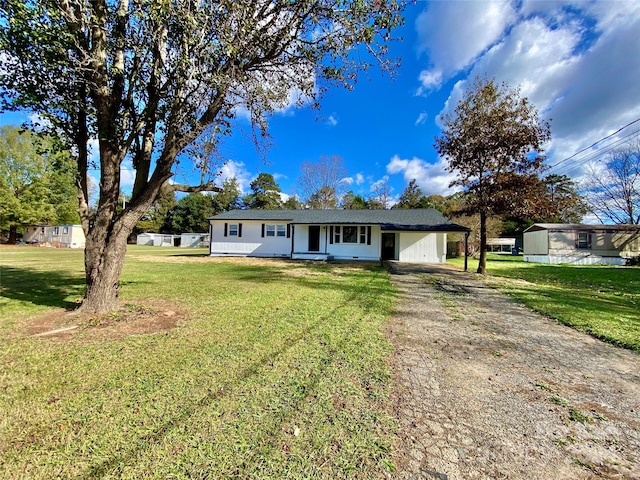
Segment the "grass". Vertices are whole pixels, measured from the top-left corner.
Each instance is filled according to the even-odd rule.
[[[274,261],[258,263],[201,257],[204,252],[134,246],[130,247],[122,278],[121,299],[135,309],[157,299],[174,304],[185,314],[179,329],[117,338],[94,337],[95,329],[80,330],[69,339],[28,337],[25,327],[46,313],[76,305],[83,288],[82,251],[5,246],[0,251],[2,297],[0,302],[0,475],[11,479],[86,478],[376,478],[393,469],[391,451],[396,425],[390,410],[390,372],[388,363],[391,347],[381,332],[395,301],[387,273],[377,266],[301,263]]]
[[[524,262],[522,257],[500,254],[489,254],[487,263],[488,281],[520,302],[541,313],[556,319],[565,324],[603,340],[619,346],[640,351],[640,269],[636,267],[550,265]],[[475,271],[477,267],[477,260],[469,259],[469,271]],[[463,259],[453,259],[448,262],[459,267],[463,266]]]

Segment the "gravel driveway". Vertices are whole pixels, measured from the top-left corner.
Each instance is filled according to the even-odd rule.
[[[638,353],[611,346],[533,312],[486,285],[475,274],[459,272],[445,267],[406,265],[391,264],[392,280],[400,292],[400,299],[388,332],[395,348],[394,367],[397,395],[395,399],[400,425],[397,465],[398,471],[390,478],[415,479],[640,479],[640,357]]]

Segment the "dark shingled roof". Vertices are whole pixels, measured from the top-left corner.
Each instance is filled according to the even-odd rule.
[[[468,232],[469,228],[454,223],[434,209],[395,209],[391,210],[234,210],[211,217],[211,220],[242,221],[254,220],[259,221],[285,221],[294,224],[359,224],[378,225],[387,230]]]

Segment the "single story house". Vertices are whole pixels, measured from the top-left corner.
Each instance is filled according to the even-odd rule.
[[[176,235],[155,233],[142,233],[137,235],[136,240],[136,245],[159,246],[170,247],[174,246],[178,246],[180,241],[180,235]]]
[[[209,247],[210,239],[208,233],[182,233],[180,237],[180,247],[185,248],[194,248]]]
[[[531,262],[546,263],[581,264],[579,265],[598,264],[625,265],[626,259],[640,256],[640,225],[595,225],[573,224],[550,224],[540,223],[533,225],[524,231],[524,261]]]
[[[84,232],[81,225],[58,225],[54,226],[44,225],[33,225],[25,227],[23,235],[23,242],[30,244],[48,244],[55,247],[70,248],[84,248],[86,243]]]
[[[392,260],[420,263],[445,263],[448,232],[462,232],[468,235],[470,229],[452,222],[435,209],[398,209],[394,210],[232,210],[210,218],[210,256],[235,256],[278,257],[308,260],[358,260],[371,261]]]

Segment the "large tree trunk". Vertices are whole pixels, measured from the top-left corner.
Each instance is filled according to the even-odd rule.
[[[119,280],[125,260],[127,234],[122,233],[105,238],[92,232],[87,238],[85,250],[85,264],[86,286],[85,297],[80,310],[85,312],[100,313],[116,310],[119,288]]]
[[[487,216],[485,212],[480,212],[480,250],[479,263],[477,273],[482,274],[486,274],[486,261],[487,239]]]
[[[17,226],[15,225],[11,225],[10,227],[9,234],[8,243],[11,244],[16,244],[17,240]]]

